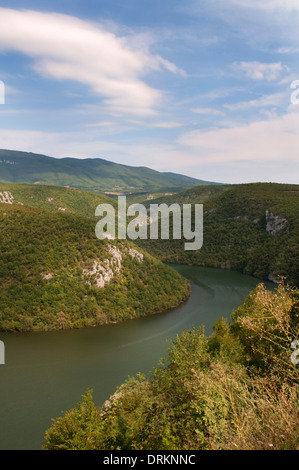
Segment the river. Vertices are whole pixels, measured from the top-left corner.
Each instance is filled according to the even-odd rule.
[[[34,332],[18,334],[8,334],[0,333],[0,338],[5,344],[5,365],[0,365],[0,450],[41,449],[44,439],[44,434],[51,424],[51,420],[76,405],[87,388],[92,388],[95,405],[101,405],[127,378],[139,372],[150,373],[157,364],[160,358],[166,356],[171,340],[185,329],[205,325],[205,333],[210,336],[214,323],[222,316],[230,320],[230,315],[244,300],[248,294],[260,281],[252,277],[231,271],[178,265],[174,267],[191,281],[191,294],[188,300],[181,306],[165,313],[96,328],[47,332]],[[268,287],[272,288],[273,284],[267,283]]]

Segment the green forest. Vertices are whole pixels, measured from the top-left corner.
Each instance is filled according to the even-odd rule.
[[[199,186],[168,197],[157,199],[154,203],[204,204],[203,249],[196,251],[184,251],[183,240],[136,240],[134,244],[126,241],[115,242],[121,251],[128,251],[129,245],[141,251],[144,257],[142,264],[127,254],[123,256],[121,272],[117,272],[117,261],[113,259],[115,275],[102,289],[96,286],[96,273],[89,280],[83,274],[84,270],[91,270],[95,260],[101,268],[112,257],[107,251],[108,241],[99,241],[95,235],[95,208],[102,203],[109,203],[116,207],[117,201],[104,195],[76,189],[38,185],[0,184],[0,196],[5,204],[0,204],[1,250],[0,328],[4,331],[21,331],[35,329],[53,329],[100,325],[163,311],[178,305],[188,297],[190,284],[164,262],[234,269],[261,279],[279,280],[282,276],[293,285],[298,286],[299,260],[298,250],[299,240],[298,186],[266,183],[230,186],[214,185]]]
[[[94,192],[80,190],[76,188],[67,188],[55,186],[24,184],[0,183],[0,201],[6,195],[13,205],[22,205],[34,208],[61,212],[68,214],[75,214],[84,217],[94,218],[95,209],[99,204],[108,203],[116,207],[117,203],[114,199],[105,195]]]
[[[133,468],[150,465],[193,465],[203,470],[202,457],[236,457],[239,451],[280,451],[286,462],[289,451],[299,449],[299,0],[29,0],[0,0],[0,269],[0,450],[37,450],[42,458],[57,459],[79,460],[81,453],[85,466],[89,457],[97,465]]]
[[[184,251],[184,240],[137,240],[138,245],[143,247],[157,258],[169,263],[177,263],[231,269],[263,279],[278,280],[280,276],[286,277],[292,285],[299,285],[299,186],[269,183],[254,183],[231,186],[199,186],[166,198],[161,198],[153,202],[159,204],[165,202],[169,205],[173,203],[184,204],[203,204],[204,215],[203,220],[203,247],[197,251]]]
[[[55,419],[45,434],[44,450],[92,450],[192,450],[201,449],[278,450],[299,449],[298,433],[298,366],[291,361],[291,342],[299,336],[299,282],[298,231],[299,223],[298,186],[267,183],[198,186],[173,195],[156,199],[154,203],[204,204],[204,241],[202,250],[184,251],[183,240],[98,240],[95,234],[95,208],[99,204],[108,202],[116,208],[117,201],[102,194],[77,189],[38,185],[0,184],[0,282],[0,330],[6,332],[42,331],[99,326],[163,312],[184,302],[190,294],[190,283],[171,267],[171,263],[205,266],[234,270],[276,283],[276,288],[269,292],[261,282],[240,307],[232,313],[230,322],[220,316],[212,335],[206,336],[204,326],[197,326],[174,339],[166,357],[161,359],[150,376],[139,374],[130,378],[103,404],[94,404],[92,390],[86,390],[77,406]]]
[[[188,297],[190,290],[189,282],[172,269],[150,255],[126,241],[98,240],[95,234],[95,224],[93,220],[75,215],[17,205],[0,204],[0,278],[1,282],[0,295],[0,330],[9,331],[50,330],[102,325],[165,311],[178,305]],[[101,273],[112,278],[102,287],[97,287],[96,278],[102,279]],[[99,269],[98,273],[92,274],[95,261]],[[85,270],[91,273],[84,275]]]

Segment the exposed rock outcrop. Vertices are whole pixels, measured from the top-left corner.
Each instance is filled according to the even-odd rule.
[[[8,191],[3,191],[5,192],[0,192],[0,203],[13,204],[14,198],[10,192]]]
[[[278,233],[287,228],[288,223],[287,219],[277,216],[276,216],[271,212],[267,210],[266,211],[266,230],[270,235],[274,236]]]
[[[46,280],[49,280],[53,278],[53,274],[51,273],[41,273],[41,277]]]
[[[108,245],[107,250],[111,257],[106,259],[103,261],[98,260],[94,260],[92,267],[89,269],[83,269],[83,275],[88,278],[94,275],[94,280],[96,287],[101,288],[105,286],[105,284],[111,281],[115,274],[121,274],[121,272],[123,257],[128,254],[134,259],[136,258],[138,262],[143,263],[143,254],[138,251],[138,250],[131,248],[122,251],[117,247],[113,245]],[[91,283],[88,279],[87,283]]]
[[[128,253],[129,251],[130,256],[134,259],[135,257],[141,264],[143,261],[143,254],[139,252],[139,251],[135,249],[129,248]]]

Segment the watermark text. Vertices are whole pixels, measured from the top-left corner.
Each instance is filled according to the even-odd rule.
[[[5,104],[5,86],[4,82],[0,80],[0,104]]]
[[[291,360],[292,364],[297,365],[299,364],[299,340],[294,340],[291,344],[291,349],[294,350],[291,355]]]
[[[5,363],[5,346],[3,342],[4,341],[0,341],[0,365],[6,364]]]
[[[178,204],[173,204],[169,206],[165,204],[150,204],[149,210],[142,204],[132,204],[127,209],[126,196],[118,196],[118,208],[117,215],[114,207],[109,204],[101,204],[96,208],[95,215],[101,218],[96,225],[95,231],[97,238],[102,239],[106,238],[115,239],[117,234],[117,239],[149,239],[154,240],[160,237],[162,240],[177,239],[175,240],[184,239],[189,241],[184,244],[185,250],[199,250],[203,244],[203,204],[195,204],[193,208],[191,204],[183,204],[182,207]],[[172,224],[172,234],[170,229]]]
[[[299,80],[295,80],[291,83],[290,88],[295,90],[291,95],[291,103],[295,105],[298,104],[299,104]]]

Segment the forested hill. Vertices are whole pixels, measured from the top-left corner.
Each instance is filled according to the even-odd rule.
[[[203,187],[199,186],[165,199],[161,198],[159,202],[186,204],[204,203],[203,247],[198,251],[185,251],[183,241],[177,240],[148,240],[138,241],[138,244],[144,247],[151,253],[164,261],[233,269],[264,279],[276,280],[278,276],[285,276],[291,283],[299,285],[299,185],[294,185],[267,183],[240,184],[232,187]]]
[[[215,184],[186,176],[172,173],[163,173],[144,167],[135,167],[116,163],[99,158],[88,158],[84,159],[74,158],[55,158],[48,156],[31,153],[8,150],[0,150],[0,183],[22,183],[66,186],[103,192],[122,193],[177,191],[200,184]]]
[[[98,240],[95,235],[95,220],[63,212],[37,209],[16,204],[0,204],[0,331],[46,330],[87,327],[122,321],[163,311],[178,305],[189,296],[189,283],[175,271],[127,241]]]
[[[94,217],[96,207],[100,204],[107,203],[116,206],[118,202],[114,199],[104,195],[88,191],[79,190],[74,188],[65,188],[56,186],[34,185],[26,184],[0,183],[0,203],[12,205],[26,206],[53,211],[59,211],[68,214],[76,214],[85,217]]]

